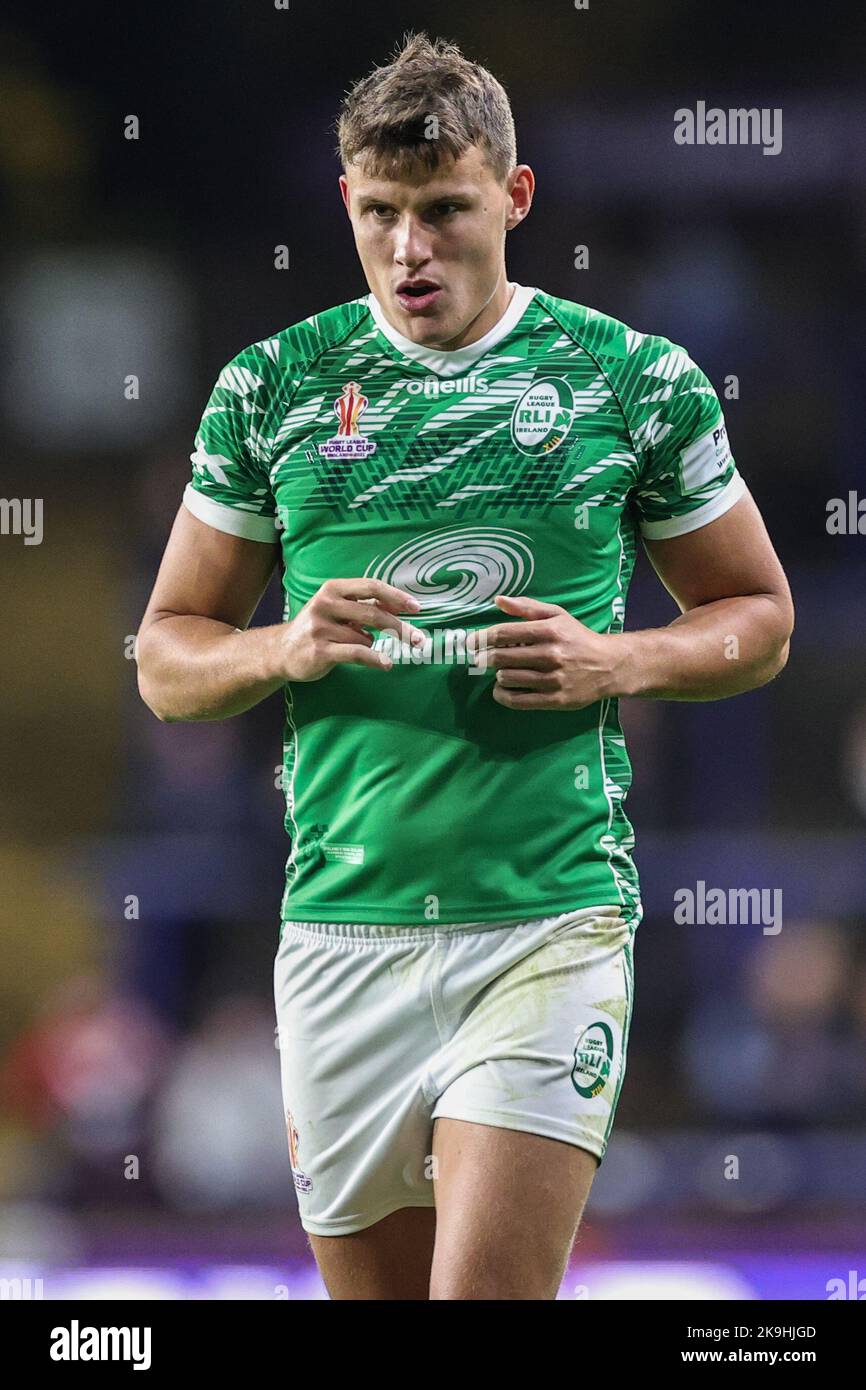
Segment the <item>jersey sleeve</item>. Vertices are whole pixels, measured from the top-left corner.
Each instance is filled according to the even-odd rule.
[[[220,373],[205,407],[191,456],[192,476],[183,496],[183,503],[197,518],[219,530],[251,540],[272,542],[278,539],[276,508],[269,477],[270,443],[265,434],[270,375],[267,356],[253,347],[238,354]]]
[[[721,403],[710,381],[684,350],[665,339],[649,339],[648,359],[640,372],[630,424],[640,466],[633,496],[641,534],[648,539],[668,538],[695,530],[724,514],[747,492],[745,481],[739,473],[731,452]]]

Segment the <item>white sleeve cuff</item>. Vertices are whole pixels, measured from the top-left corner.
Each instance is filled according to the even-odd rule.
[[[685,514],[662,520],[640,521],[640,530],[643,537],[649,539],[665,539],[688,533],[700,528],[721,516],[737,503],[749,491],[741,474],[735,469],[729,481],[719,493],[703,505]]]
[[[273,543],[279,538],[279,531],[275,517],[253,513],[215,501],[187,484],[182,499],[183,505],[198,519],[218,530],[250,540]]]

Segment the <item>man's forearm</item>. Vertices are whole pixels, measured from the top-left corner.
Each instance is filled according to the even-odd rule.
[[[784,606],[770,594],[725,598],[689,610],[666,627],[619,634],[622,641],[623,656],[612,693],[617,695],[690,701],[713,700],[747,691],[768,683],[786,663],[792,622]]]
[[[218,720],[246,711],[286,683],[281,675],[274,675],[277,640],[283,624],[241,631],[217,620],[200,616],[172,615],[152,620],[139,636],[137,650],[139,690],[143,699],[156,716],[165,722]]]

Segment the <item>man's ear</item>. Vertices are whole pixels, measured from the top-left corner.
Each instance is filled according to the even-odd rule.
[[[506,220],[506,229],[511,230],[525,218],[529,211],[532,203],[535,186],[535,180],[533,172],[529,165],[517,165],[509,178],[509,186],[508,191],[511,199],[512,209]]]
[[[350,199],[348,183],[345,175],[341,175],[338,180],[342,198],[345,207],[348,215],[350,212]]]

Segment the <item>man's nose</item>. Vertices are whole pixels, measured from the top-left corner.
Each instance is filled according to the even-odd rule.
[[[397,230],[394,255],[397,262],[411,268],[422,264],[431,257],[429,236],[420,225],[417,219],[407,217],[401,221]]]

